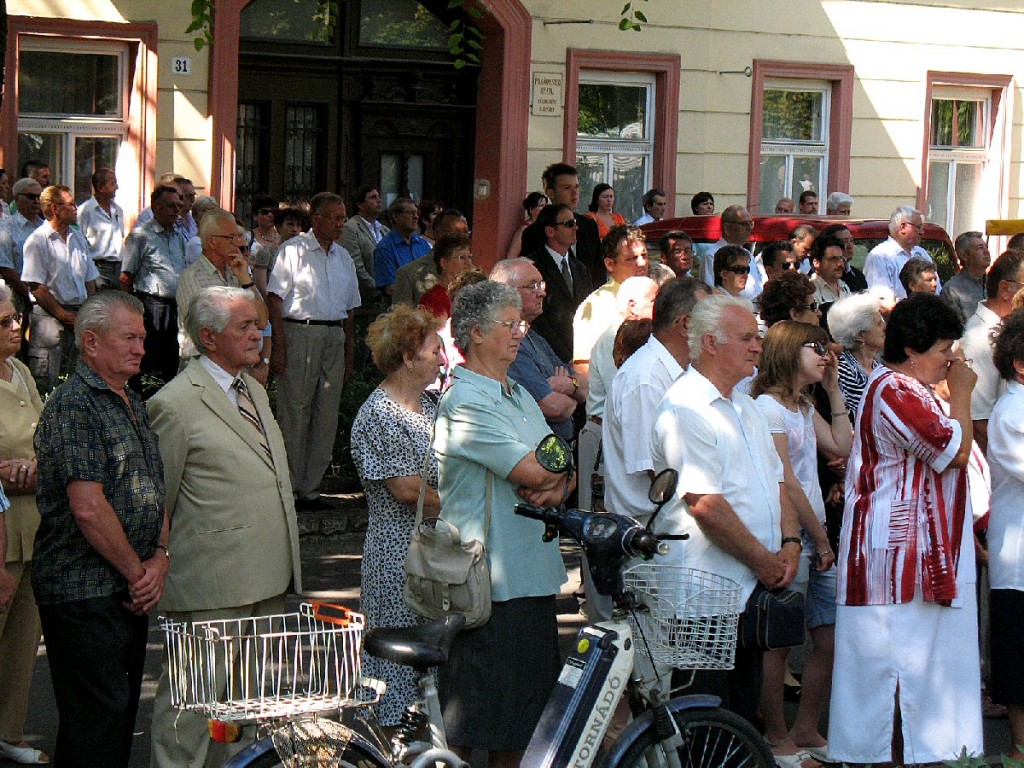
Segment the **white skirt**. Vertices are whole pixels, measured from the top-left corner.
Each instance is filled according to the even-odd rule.
[[[969,755],[984,755],[980,692],[980,676],[976,600],[973,583],[960,586],[960,607],[948,608],[922,601],[919,591],[912,603],[875,606],[838,606],[835,634],[835,658],[829,722],[829,762],[882,763],[890,761],[895,697],[898,685],[906,765],[954,760],[965,747]]]

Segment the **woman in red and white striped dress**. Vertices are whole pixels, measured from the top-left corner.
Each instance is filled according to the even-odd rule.
[[[870,375],[858,417],[846,481],[847,493],[838,564],[835,660],[829,734],[830,762],[918,764],[954,759],[966,746],[968,754],[983,754],[971,507],[966,470],[973,440],[969,401],[977,377],[953,346],[964,328],[955,310],[936,295],[921,295],[900,302],[892,312],[886,331],[883,363]],[[949,389],[948,405],[938,399],[931,388],[945,381]]]

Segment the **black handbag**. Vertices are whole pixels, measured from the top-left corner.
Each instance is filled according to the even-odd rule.
[[[801,645],[805,637],[805,602],[804,595],[789,589],[770,590],[758,582],[740,618],[739,636],[741,648],[751,650],[756,649],[764,651]]]

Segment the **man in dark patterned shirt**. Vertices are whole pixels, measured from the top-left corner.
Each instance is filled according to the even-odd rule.
[[[74,329],[82,360],[70,378],[55,390],[43,410],[35,437],[38,466],[38,503],[41,519],[35,542],[32,583],[40,614],[59,717],[55,766],[128,766],[143,671],[149,613],[160,599],[169,564],[167,517],[165,513],[163,469],[156,438],[140,398],[125,385],[139,371],[145,334],[141,301],[126,293],[108,291],[92,295],[80,308]]]

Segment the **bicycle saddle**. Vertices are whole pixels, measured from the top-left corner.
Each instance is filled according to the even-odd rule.
[[[455,636],[465,624],[465,617],[460,614],[451,614],[442,619],[420,626],[403,628],[379,627],[368,630],[363,636],[363,649],[372,656],[403,665],[412,667],[419,672],[423,672],[446,661]]]

